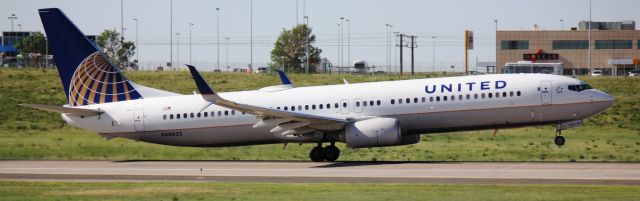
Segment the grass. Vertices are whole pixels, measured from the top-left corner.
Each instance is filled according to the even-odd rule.
[[[429,200],[445,201],[450,200],[519,200],[523,201],[534,200],[636,200],[640,199],[640,186],[605,186],[583,185],[443,185],[421,184],[354,184],[332,183],[308,184],[236,183],[148,182],[139,183],[135,182],[100,182],[96,183],[0,181],[0,197],[4,200],[175,200],[299,200]]]
[[[570,129],[563,132],[567,139],[567,145],[559,148],[553,144],[554,129],[549,126],[502,130],[494,137],[491,131],[480,131],[424,135],[421,143],[407,146],[380,148],[350,149],[342,147],[342,154],[340,160],[393,161],[597,161],[640,162],[640,94],[636,93],[640,86],[640,79],[617,77],[581,77],[593,86],[615,96],[617,101],[610,109],[603,113],[587,119],[585,127]],[[19,107],[18,103],[64,104],[65,99],[56,70],[19,70],[2,68],[0,72],[0,136],[0,159],[79,159],[114,160],[144,159],[209,160],[308,160],[307,152],[313,145],[289,144],[285,150],[282,144],[223,148],[201,148],[175,147],[143,143],[122,139],[105,140],[94,133],[65,125],[58,114]],[[249,90],[280,83],[276,75],[250,75],[242,73],[204,73],[205,78],[219,91]],[[144,85],[181,93],[191,93],[195,87],[188,72],[126,72],[129,78]],[[394,80],[434,76],[432,75],[420,75],[416,77],[323,74],[309,75],[293,74],[289,76],[297,86],[304,86],[342,83],[342,77],[348,79],[351,83],[386,80]]]

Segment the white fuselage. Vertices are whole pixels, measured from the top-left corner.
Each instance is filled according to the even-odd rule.
[[[613,101],[613,97],[594,89],[579,91],[569,90],[568,85],[585,84],[579,80],[562,76],[541,74],[501,74],[393,81],[293,88],[273,91],[261,90],[219,93],[223,98],[239,103],[282,110],[324,116],[346,118],[373,117],[388,117],[398,119],[404,135],[466,130],[512,127],[531,125],[553,124],[575,120],[580,120],[595,114],[609,107]],[[313,142],[313,138],[308,137],[284,136],[279,133],[271,133],[269,128],[252,128],[259,119],[255,116],[215,105],[211,105],[198,94],[165,97],[147,98],[129,101],[90,105],[82,108],[98,109],[106,111],[103,115],[92,117],[81,118],[63,114],[63,118],[71,125],[94,131],[106,137],[121,137],[153,143],[181,146],[226,146],[260,144],[284,142]]]

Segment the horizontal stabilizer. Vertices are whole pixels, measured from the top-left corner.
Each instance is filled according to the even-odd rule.
[[[77,108],[73,108],[60,106],[45,105],[35,104],[18,104],[21,106],[42,110],[61,113],[70,114],[75,116],[86,117],[96,116],[104,113],[104,111],[92,109]]]

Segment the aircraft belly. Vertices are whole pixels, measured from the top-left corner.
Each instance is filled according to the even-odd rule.
[[[257,144],[265,144],[278,142],[268,130],[269,129],[258,129],[254,128],[250,125],[244,125],[242,126],[206,128],[183,129],[160,131],[148,131],[135,134],[136,138],[141,141],[159,144],[179,146],[213,147],[220,146],[248,145]]]

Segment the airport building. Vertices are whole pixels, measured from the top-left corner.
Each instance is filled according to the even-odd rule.
[[[584,75],[589,74],[589,44],[591,47],[591,65],[593,70],[601,70],[606,75],[625,75],[629,70],[640,69],[640,30],[635,29],[635,21],[607,22],[590,22],[593,28],[591,32],[591,44],[589,40],[588,22],[582,20],[577,27],[573,27],[568,30],[541,30],[536,27],[532,30],[507,30],[497,31],[496,41],[497,57],[497,73],[549,73],[571,75]]]
[[[18,66],[24,66],[30,55],[20,55],[19,50],[16,49],[16,45],[23,39],[36,33],[31,31],[5,31],[0,38],[0,66],[9,67],[9,66],[13,67]],[[55,65],[52,57],[52,53],[49,47],[49,56],[45,57],[39,57],[41,61],[38,63],[47,63],[43,60],[48,58],[50,66]],[[90,41],[92,43],[97,46],[97,35],[87,35],[87,37]]]

